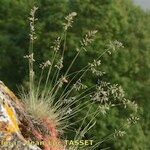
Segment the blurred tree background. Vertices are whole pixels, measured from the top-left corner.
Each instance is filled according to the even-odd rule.
[[[150,150],[150,144],[149,142],[150,138],[150,103],[149,99],[150,95],[150,40],[150,13],[144,11],[139,7],[134,5],[131,0],[37,0],[33,1],[29,0],[1,0],[0,3],[0,80],[4,81],[8,86],[17,91],[17,87],[27,81],[27,63],[22,57],[27,54],[29,42],[29,25],[28,18],[31,7],[35,4],[39,7],[39,10],[37,16],[39,20],[36,25],[36,31],[38,38],[36,42],[35,49],[36,60],[37,64],[51,57],[52,53],[50,50],[50,46],[56,37],[61,35],[62,31],[62,24],[66,15],[71,12],[77,12],[78,16],[75,21],[73,27],[69,32],[67,39],[67,49],[65,57],[65,65],[66,69],[68,65],[71,61],[75,52],[76,45],[78,45],[81,38],[88,30],[98,30],[96,41],[93,45],[86,53],[82,53],[73,69],[75,70],[83,67],[85,63],[93,59],[99,54],[103,52],[110,40],[117,40],[122,42],[125,47],[123,50],[117,52],[111,56],[104,56],[102,59],[102,70],[107,73],[105,77],[106,80],[122,85],[129,97],[135,100],[142,108],[142,116],[138,125],[134,126],[124,138],[116,141],[105,142],[104,147],[110,147],[110,149],[121,150],[133,149],[134,150]],[[99,139],[108,134],[110,129],[117,126],[117,116],[119,115],[119,111],[115,111],[110,114],[109,118],[100,119],[92,132],[88,134]],[[94,84],[94,80],[87,76],[88,84]]]

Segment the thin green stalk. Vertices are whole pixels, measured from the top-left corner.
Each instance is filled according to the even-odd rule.
[[[42,100],[45,96],[46,90],[49,79],[49,78],[51,74],[52,68],[56,57],[56,53],[58,52],[54,52],[54,54],[53,58],[52,63],[49,68],[46,80],[44,87],[44,89],[42,95]]]
[[[61,58],[64,58],[64,55],[66,48],[67,35],[67,31],[65,31],[64,34],[64,41],[62,54]],[[59,69],[56,75],[55,81],[54,84],[55,85],[58,79],[60,73],[60,69]]]

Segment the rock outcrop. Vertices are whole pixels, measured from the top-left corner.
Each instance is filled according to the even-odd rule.
[[[3,150],[41,150],[38,146],[30,144],[25,138],[22,134],[22,132],[26,132],[27,130],[26,128],[26,131],[22,131],[24,126],[29,126],[29,124],[28,118],[26,116],[25,111],[23,108],[23,106],[16,96],[0,81],[0,149]],[[26,123],[28,124],[28,125],[23,124]]]
[[[52,141],[56,141],[60,143],[60,141],[57,134],[57,131],[51,122],[48,118],[44,118],[41,120],[37,120],[27,113],[24,104],[15,96],[13,92],[8,89],[4,84],[4,83],[0,81],[0,150],[62,150],[66,149],[62,145],[62,144],[57,145],[57,147],[53,145],[53,146],[48,144],[48,142]]]

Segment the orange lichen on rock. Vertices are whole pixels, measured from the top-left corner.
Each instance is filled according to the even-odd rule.
[[[19,132],[18,122],[16,116],[15,112],[14,112],[13,108],[6,103],[4,105],[4,109],[5,109],[9,119],[9,122],[7,126],[7,131],[11,133],[15,132]]]
[[[44,144],[43,149],[46,150],[65,150],[65,146],[61,140],[59,138],[58,132],[56,127],[52,120],[49,120],[49,118],[45,117],[42,121],[45,128],[46,129],[50,132],[46,134],[45,132],[44,134],[40,132],[35,130],[34,133],[34,134],[38,139],[38,140],[42,141],[40,140],[44,141]]]
[[[45,145],[45,149],[43,150],[64,150],[64,146],[61,141],[58,137],[58,132],[53,122],[54,121],[49,120],[48,118],[44,118],[43,120],[44,124],[44,126],[50,130],[51,135],[45,135],[44,140],[44,142],[45,140],[47,144]]]

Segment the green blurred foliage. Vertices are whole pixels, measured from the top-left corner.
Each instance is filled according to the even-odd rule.
[[[149,12],[145,12],[138,7],[133,5],[132,0],[39,0],[35,1],[25,0],[1,0],[0,3],[0,79],[2,80],[14,89],[25,81],[27,80],[27,63],[22,57],[27,54],[29,42],[29,27],[28,18],[30,9],[34,3],[39,6],[39,10],[37,16],[39,20],[36,25],[36,31],[38,38],[35,45],[35,52],[37,64],[47,59],[52,57],[52,53],[50,50],[50,46],[56,37],[61,35],[63,31],[62,25],[64,20],[64,16],[73,11],[77,12],[78,16],[75,20],[73,28],[68,32],[65,60],[65,69],[73,59],[75,52],[75,48],[80,44],[80,40],[85,33],[89,30],[98,30],[98,34],[95,43],[89,48],[87,52],[80,55],[72,70],[73,71],[77,70],[85,65],[85,62],[88,62],[102,53],[110,40],[117,40],[122,42],[125,47],[124,49],[117,52],[110,56],[107,55],[102,58],[102,70],[106,72],[105,80],[111,81],[111,83],[118,83],[123,86],[128,95],[136,101],[143,109],[142,117],[138,125],[134,126],[132,130],[122,139],[117,141],[106,142],[104,146],[112,149],[121,150],[133,149],[134,150],[146,150],[150,149],[150,145],[148,141],[150,140],[150,116],[149,114],[150,104],[149,100],[150,94],[150,51],[149,53],[150,45],[150,26],[149,28],[150,20],[150,16]],[[110,133],[109,129],[117,128],[119,111],[112,111],[107,119],[96,118],[99,120],[92,133],[97,139]],[[86,75],[86,84],[94,84],[94,79]]]

